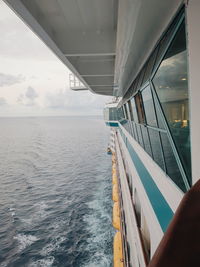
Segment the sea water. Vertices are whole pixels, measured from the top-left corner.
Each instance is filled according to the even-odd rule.
[[[25,266],[46,266],[103,267],[112,266],[112,252],[113,232],[111,218],[112,211],[111,190],[111,157],[105,153],[109,138],[109,133],[101,117],[39,117],[37,118],[0,118],[0,125],[0,258],[0,266],[18,267]]]

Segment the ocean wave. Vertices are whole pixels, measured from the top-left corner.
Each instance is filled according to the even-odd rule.
[[[48,267],[52,266],[53,263],[55,259],[53,256],[49,256],[51,257],[48,257],[44,259],[40,259],[34,262],[32,262],[27,266],[30,267]]]
[[[30,235],[21,234],[18,234],[12,238],[16,240],[19,242],[19,251],[25,250],[24,249],[32,244],[38,240],[39,240],[36,236]]]
[[[51,254],[51,253],[59,250],[60,248],[61,243],[67,239],[63,236],[59,237],[55,238],[57,239],[52,240],[52,242],[48,244],[44,247],[40,253],[42,256],[46,256]]]

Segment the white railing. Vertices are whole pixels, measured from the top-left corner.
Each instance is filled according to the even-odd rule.
[[[69,81],[70,89],[75,91],[84,90],[88,90],[88,89],[76,76],[72,73],[70,73],[69,76]]]

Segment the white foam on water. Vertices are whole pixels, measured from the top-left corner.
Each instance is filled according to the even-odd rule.
[[[45,210],[49,207],[48,206],[44,201],[40,202],[39,202],[33,205],[35,210],[31,219],[33,221],[29,221],[29,217],[28,219],[24,219],[23,218],[24,222],[31,223],[35,223],[41,220],[41,218],[43,219],[48,216],[48,211]]]
[[[112,258],[110,255],[105,253],[104,248],[106,241],[111,238],[112,232],[112,227],[111,214],[108,214],[107,210],[103,208],[111,200],[111,195],[107,195],[105,190],[107,185],[104,181],[97,190],[95,197],[92,201],[88,203],[88,207],[92,210],[92,214],[88,215],[84,217],[84,221],[86,222],[88,231],[90,232],[91,236],[87,241],[88,244],[86,250],[90,251],[92,255],[89,260],[83,267],[111,267]]]
[[[66,238],[64,236],[60,236],[62,237],[59,237],[55,239],[50,243],[49,243],[44,247],[43,248],[40,253],[42,256],[46,256],[51,254],[51,253],[60,249],[60,245]]]
[[[28,267],[51,267],[55,259],[53,256],[49,256],[51,257],[46,257],[48,258],[38,260],[29,264]]]
[[[11,208],[13,207],[9,208],[9,211],[14,211],[15,209],[16,208]]]
[[[30,235],[21,234],[18,234],[12,238],[16,240],[19,242],[19,251],[25,250],[24,249],[32,244],[38,240],[39,240],[36,236]]]

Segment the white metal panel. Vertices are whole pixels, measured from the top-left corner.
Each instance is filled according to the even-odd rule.
[[[200,96],[200,40],[200,32],[199,28],[200,24],[200,0],[190,0],[186,9],[186,15],[187,13],[186,22],[188,43],[188,54],[189,58],[188,62],[189,84],[189,96],[190,106],[189,104],[190,112],[190,121],[191,143],[191,148],[192,170],[192,180],[193,184],[200,179],[200,124],[199,118],[200,114],[199,110]]]

